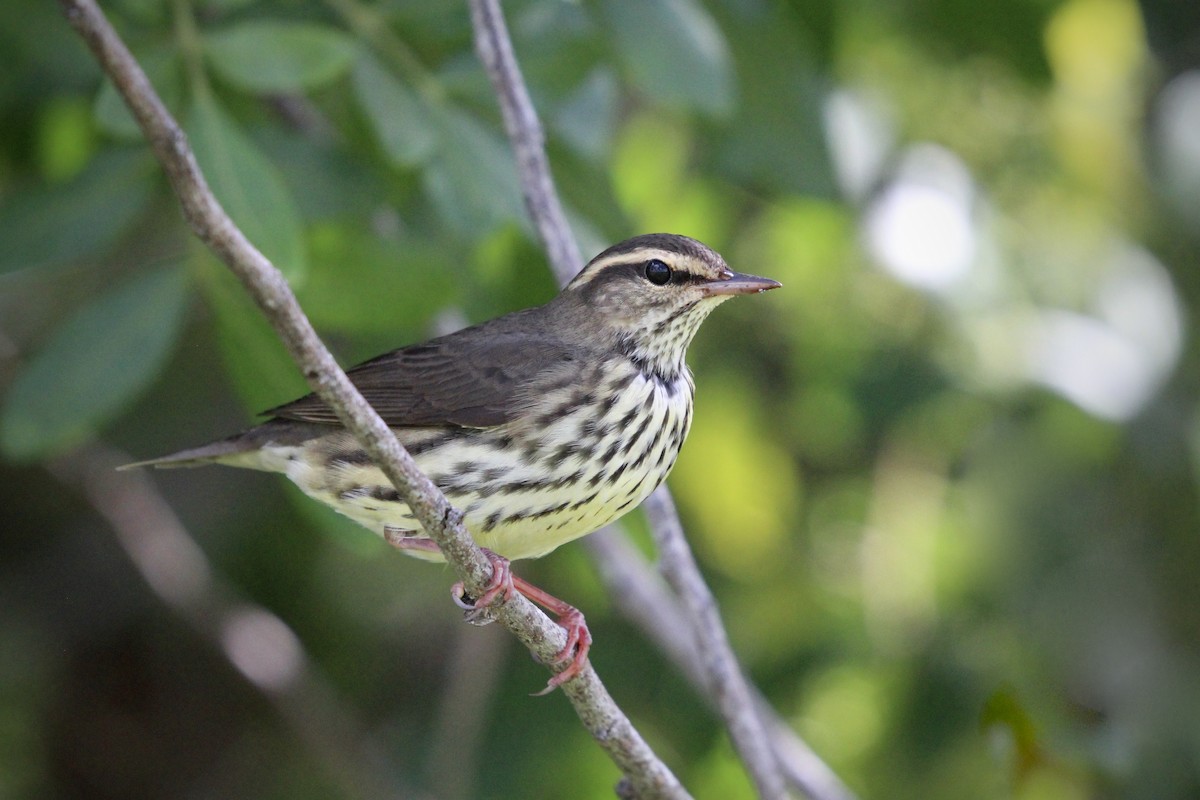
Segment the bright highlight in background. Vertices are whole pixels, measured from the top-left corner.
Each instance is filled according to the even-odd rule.
[[[919,288],[935,291],[946,289],[962,279],[972,267],[977,250],[977,235],[971,209],[974,192],[969,174],[955,155],[939,147],[925,145],[913,148],[905,158],[895,181],[885,189],[868,210],[865,222],[866,245],[877,261],[896,278]]]
[[[254,609],[239,609],[222,624],[221,641],[227,656],[251,682],[268,691],[282,691],[299,676],[303,661],[300,643],[289,627],[276,616]]]
[[[1093,299],[1093,315],[1051,309],[1040,312],[1029,330],[1028,376],[1054,390],[1095,416],[1118,421],[1130,418],[1145,406],[1173,370],[1182,346],[1184,326],[1174,288],[1164,268],[1148,253],[1134,246],[1117,244],[1109,270],[1099,283]]]
[[[1156,146],[1151,150],[1151,155],[1157,160],[1159,172],[1167,188],[1168,199],[1173,201],[1176,211],[1194,221],[1200,221],[1200,70],[1194,69],[1178,75],[1159,93],[1153,112],[1155,121],[1151,131]]]
[[[1061,291],[1066,284],[1050,280],[1043,295],[1031,301],[1027,291],[1016,290],[1012,281],[981,267],[980,252],[992,253],[996,246],[979,226],[977,209],[987,198],[981,198],[968,169],[954,153],[939,146],[928,144],[911,147],[864,211],[862,226],[864,243],[874,260],[899,282],[942,296],[960,315],[964,331],[976,333],[977,344],[988,349],[974,368],[983,373],[1000,366],[1007,379],[1042,384],[1097,417],[1117,421],[1131,419],[1150,401],[1175,367],[1183,342],[1184,324],[1174,286],[1164,267],[1149,253],[1121,239],[1098,243],[1084,242],[1052,252],[1030,251],[1023,257],[1061,276],[1070,275],[1071,265],[1060,263],[1065,254],[1083,248],[1102,263],[1079,263],[1078,291]],[[846,98],[826,110],[835,160],[850,160],[858,151],[876,167],[885,162],[875,157],[885,144],[883,127],[868,124],[863,105],[853,98]],[[843,190],[853,190],[865,181],[880,184],[880,177],[857,173],[842,173]],[[1003,332],[997,337],[992,322],[1005,319]],[[983,316],[980,301],[989,306]]]

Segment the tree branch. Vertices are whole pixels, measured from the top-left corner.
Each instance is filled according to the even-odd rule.
[[[686,620],[690,623],[700,662],[705,668],[705,683],[729,729],[731,737],[755,780],[760,796],[771,798],[785,796],[784,782],[762,719],[758,713],[750,687],[733,654],[713,595],[704,581],[683,533],[682,526],[671,496],[664,486],[655,491],[644,505],[659,553],[661,572],[681,602]]]
[[[565,285],[583,266],[579,248],[556,191],[545,149],[545,137],[518,64],[498,0],[469,0],[476,52],[485,68],[499,101],[505,128],[515,156],[525,204],[540,237],[552,269],[560,285]]]
[[[281,273],[248,241],[222,208],[208,187],[183,132],[157,96],[142,70],[93,0],[59,0],[69,22],[82,37],[125,100],[169,178],[192,230],[235,274],[278,333],[311,387],[334,411],[396,488],[467,588],[478,597],[491,574],[491,565],[463,527],[461,515],[418,468],[409,454],[352,385],[312,328]],[[612,700],[589,664],[577,677],[562,686],[584,725],[621,769],[638,797],[687,798],[676,778],[655,755]],[[565,645],[565,632],[524,597],[516,595],[495,609],[495,617],[545,663]]]
[[[660,573],[656,573],[623,531],[613,525],[588,537],[584,542],[597,562],[602,578],[616,607],[642,631],[684,675],[704,699],[716,706],[716,697],[708,689],[708,675],[700,656],[688,618],[677,597],[666,584]],[[855,800],[855,795],[841,780],[774,710],[760,692],[751,687],[755,707],[770,732],[770,744],[785,779],[792,786],[814,800]]]
[[[666,487],[661,487],[646,505],[668,580],[683,600],[698,650],[707,669],[706,684],[714,694],[735,746],[762,798],[781,798],[786,795],[781,771],[772,751],[765,727],[750,700],[751,692],[729,644],[713,598],[697,568]],[[525,200],[557,278],[564,284],[580,267],[579,251],[558,198],[544,148],[544,135],[521,74],[498,0],[470,0],[476,51],[484,65],[500,104],[505,126],[515,153]]]

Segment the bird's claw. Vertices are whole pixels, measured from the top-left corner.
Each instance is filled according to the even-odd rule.
[[[492,607],[499,602],[505,602],[516,592],[509,560],[483,547],[483,551],[492,565],[492,576],[482,594],[477,598],[468,600],[463,582],[457,582],[451,587],[452,600],[466,612],[464,617],[469,623],[482,626],[492,623],[495,619],[491,614]]]
[[[492,577],[478,598],[468,598],[463,582],[456,582],[451,589],[453,602],[465,611],[465,620],[476,625],[486,625],[494,621],[493,611],[496,605],[507,601],[515,593],[520,593],[550,610],[557,618],[557,622],[566,632],[566,644],[548,661],[551,666],[566,665],[559,672],[550,678],[545,688],[533,696],[545,695],[577,676],[586,666],[592,638],[582,612],[523,580],[513,576],[509,560],[485,548],[483,550],[492,565]]]
[[[592,638],[583,615],[578,609],[572,608],[559,615],[557,622],[566,632],[567,640],[564,646],[549,662],[553,665],[569,662],[565,668],[550,678],[545,688],[532,696],[544,696],[578,675],[586,665],[589,650],[592,643]]]

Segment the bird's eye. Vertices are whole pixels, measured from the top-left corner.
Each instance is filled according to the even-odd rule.
[[[661,286],[670,281],[672,274],[671,268],[661,260],[657,259],[652,259],[645,263],[644,271],[647,280],[656,285]]]

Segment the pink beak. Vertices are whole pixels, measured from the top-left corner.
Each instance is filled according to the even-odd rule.
[[[780,283],[774,280],[757,276],[724,270],[719,278],[706,283],[702,288],[707,296],[727,296],[758,293],[782,287]]]

